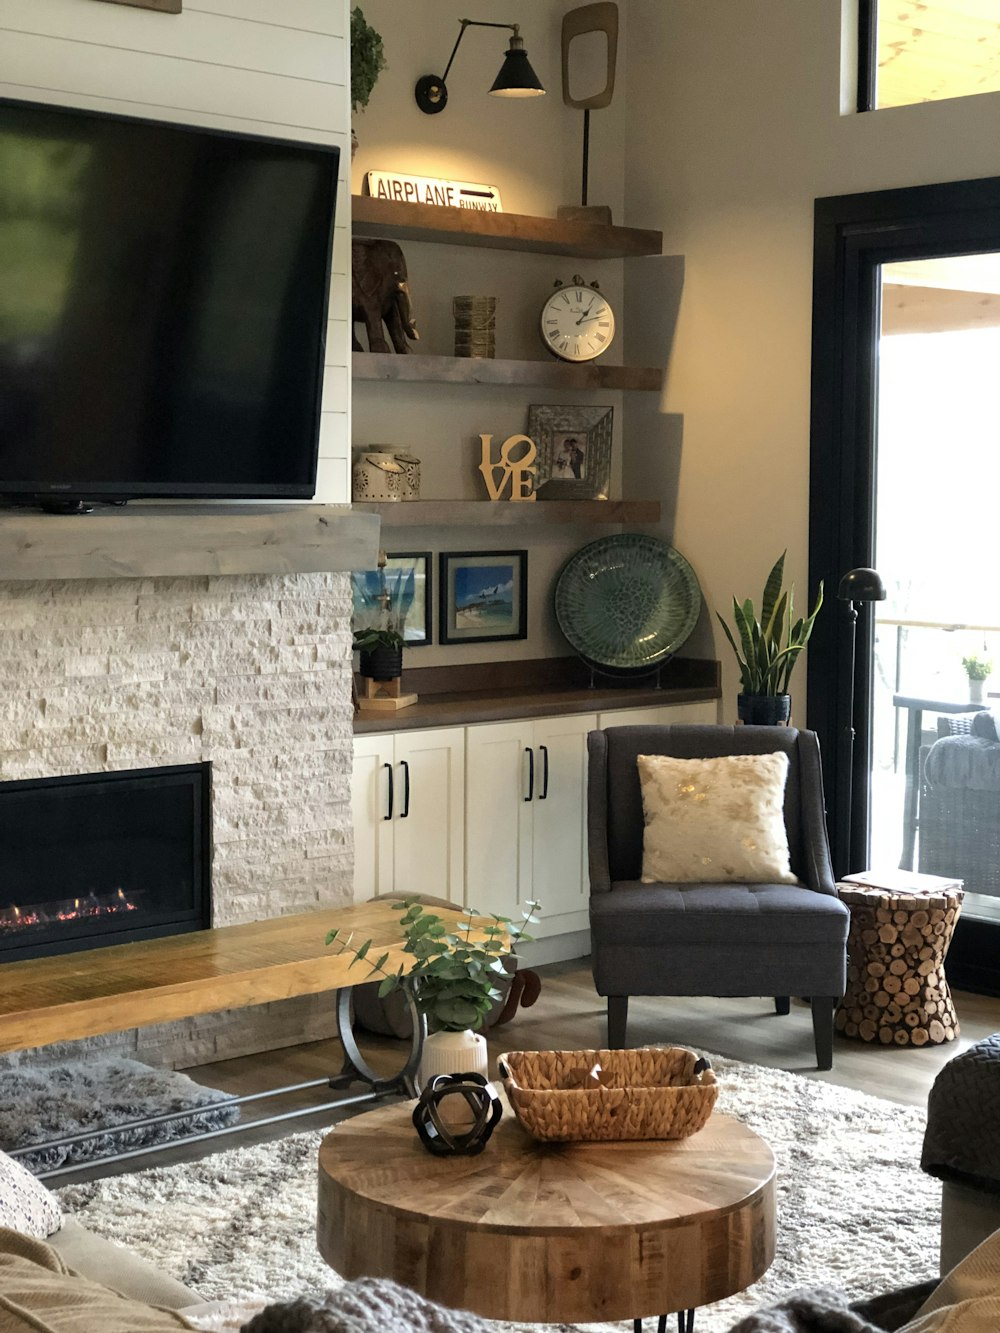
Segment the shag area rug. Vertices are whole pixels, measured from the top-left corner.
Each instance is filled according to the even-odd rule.
[[[19,1160],[31,1170],[45,1171],[70,1163],[86,1162],[134,1148],[160,1144],[197,1132],[225,1127],[239,1120],[239,1107],[222,1105],[230,1094],[200,1085],[178,1071],[155,1068],[125,1058],[106,1058],[33,1068],[20,1066],[0,1071],[0,1148],[5,1151],[97,1129],[103,1132],[84,1141],[21,1156]],[[177,1111],[192,1112],[178,1119],[139,1128],[114,1128],[128,1121]]]
[[[697,1333],[721,1333],[751,1310],[801,1286],[826,1286],[843,1289],[854,1299],[935,1276],[937,1264],[940,1185],[922,1174],[919,1167],[924,1112],[790,1073],[712,1057],[722,1089],[717,1109],[740,1117],[771,1144],[778,1162],[778,1253],[770,1271],[751,1290],[697,1312]],[[273,1143],[229,1150],[200,1161],[63,1188],[60,1201],[92,1229],[135,1250],[212,1300],[259,1294],[282,1300],[335,1287],[339,1281],[318,1255],[315,1242],[316,1158],[321,1133],[300,1133]]]

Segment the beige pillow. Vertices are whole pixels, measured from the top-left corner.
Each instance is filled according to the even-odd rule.
[[[779,753],[688,759],[659,755],[641,755],[637,758],[644,814],[642,883],[693,883],[702,882],[799,883],[791,871],[783,811],[783,800],[788,768],[787,755]]]
[[[913,1319],[900,1329],[900,1333],[995,1333],[1000,1326],[1000,1230],[984,1241],[947,1274]]]
[[[32,1237],[43,1239],[59,1229],[62,1224],[62,1210],[57,1198],[17,1160],[0,1151],[0,1228],[8,1228]]]

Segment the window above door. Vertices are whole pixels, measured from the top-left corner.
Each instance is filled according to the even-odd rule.
[[[1000,91],[1000,25],[996,0],[859,0],[859,81],[858,110],[865,111]]]

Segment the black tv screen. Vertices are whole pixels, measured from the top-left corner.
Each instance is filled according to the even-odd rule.
[[[145,496],[310,497],[314,492],[339,149],[0,99],[0,494],[111,500]]]

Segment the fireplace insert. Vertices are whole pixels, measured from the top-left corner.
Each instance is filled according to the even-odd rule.
[[[211,766],[207,763],[0,783],[0,962],[83,949],[202,929],[211,924]]]

